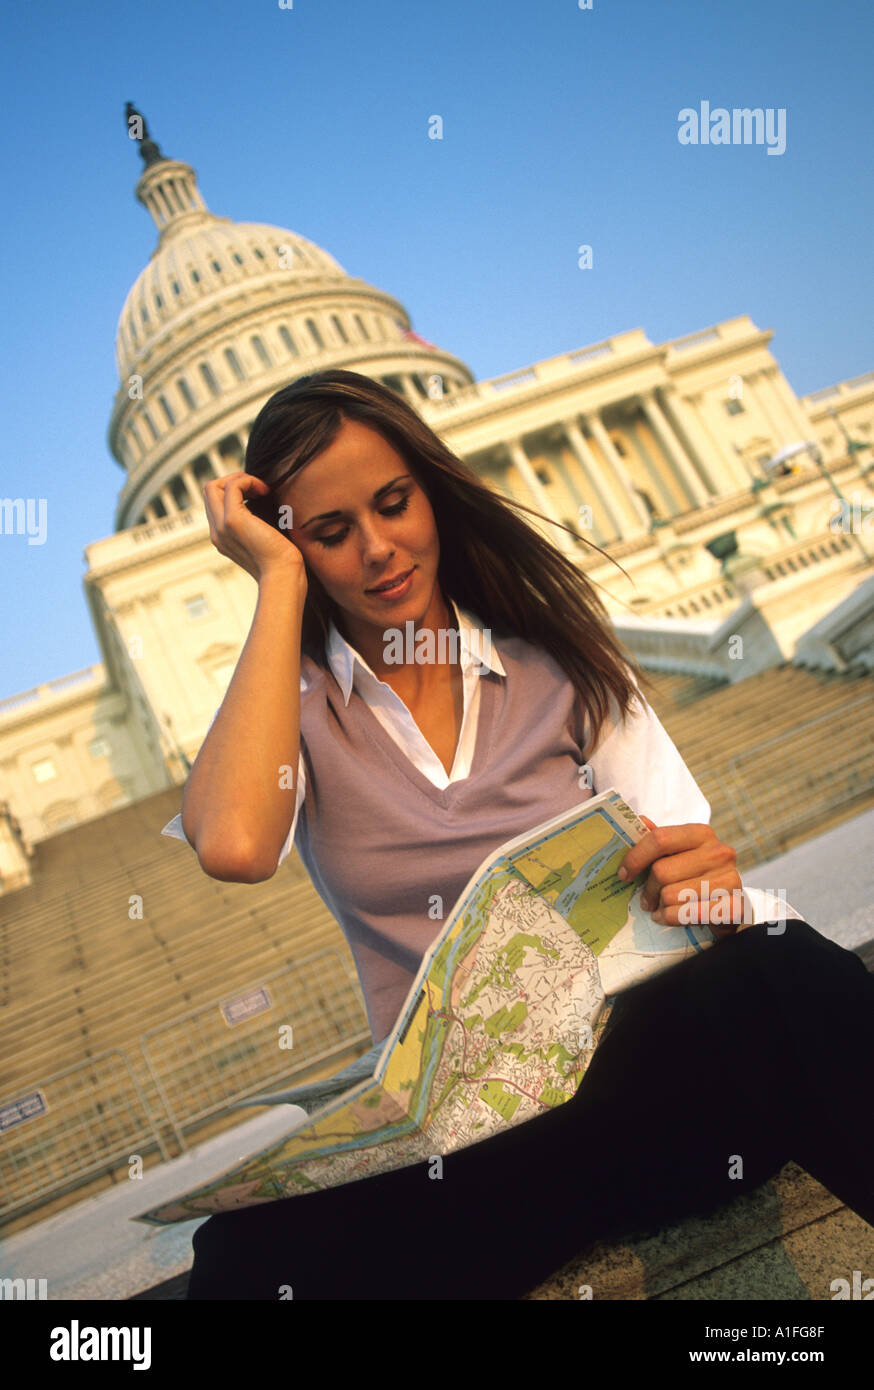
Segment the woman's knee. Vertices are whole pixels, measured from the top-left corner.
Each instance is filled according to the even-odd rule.
[[[759,968],[771,968],[783,974],[790,967],[795,970],[821,972],[826,975],[836,972],[849,973],[860,978],[867,975],[866,967],[857,954],[826,937],[807,922],[799,919],[788,918],[746,928],[733,939],[739,960],[754,958]]]

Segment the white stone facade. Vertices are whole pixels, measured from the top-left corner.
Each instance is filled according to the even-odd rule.
[[[117,506],[115,534],[87,547],[85,589],[104,658],[101,664],[0,702],[0,893],[29,881],[29,849],[40,840],[184,780],[248,634],[258,593],[252,580],[211,546],[200,493],[208,479],[240,469],[251,423],[272,392],[304,373],[340,366],[384,380],[405,396],[440,437],[498,490],[573,528],[622,563],[634,587],[595,550],[543,522],[541,528],[599,584],[621,639],[652,669],[709,671],[740,679],[727,654],[728,639],[745,632],[751,644],[744,674],[791,657],[805,633],[874,574],[874,527],[834,531],[836,498],[823,466],[845,497],[873,501],[874,372],[797,400],[768,348],[772,336],[743,315],[677,340],[654,345],[640,329],[477,383],[463,361],[413,334],[407,311],[391,295],[348,275],[328,253],[292,231],[216,217],[203,204],[191,165],[159,157],[146,168],[136,188],[160,230],[157,248],[125,300],[117,333],[118,388],[109,425],[109,447],[126,474]],[[776,454],[806,440],[815,446],[769,474],[764,465]],[[704,547],[733,531],[737,553],[721,561]]]

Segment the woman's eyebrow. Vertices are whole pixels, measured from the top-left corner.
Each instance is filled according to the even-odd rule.
[[[397,477],[389,481],[374,492],[372,501],[377,501],[382,495],[390,490],[398,482],[410,477],[409,473]],[[316,515],[302,524],[299,529],[302,530],[314,522],[326,519],[337,517],[342,515],[341,511],[336,510]]]

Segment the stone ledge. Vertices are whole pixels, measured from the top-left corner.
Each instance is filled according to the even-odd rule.
[[[706,1217],[691,1217],[676,1224],[609,1243],[599,1241],[523,1297],[527,1300],[580,1300],[580,1286],[590,1286],[593,1300],[735,1299],[832,1299],[831,1280],[851,1277],[854,1267],[874,1275],[874,1229],[796,1164],[790,1162],[772,1180]]]

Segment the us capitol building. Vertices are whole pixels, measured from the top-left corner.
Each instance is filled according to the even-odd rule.
[[[546,531],[597,583],[621,639],[651,671],[700,673],[736,682],[787,660],[839,670],[859,659],[874,667],[874,522],[864,523],[866,502],[874,501],[874,371],[797,399],[768,348],[774,331],[759,329],[746,314],[656,345],[638,328],[479,382],[460,358],[414,333],[407,309],[389,293],[347,273],[329,252],[294,232],[263,223],[235,222],[207,210],[190,164],[164,156],[129,103],[128,125],[144,164],[135,195],[157,224],[158,245],[126,297],[117,329],[118,388],[112,407],[107,442],[123,473],[113,534],[86,547],[84,586],[103,661],[0,701],[0,894],[30,883],[33,846],[56,833],[183,782],[236,665],[254,614],[258,589],[248,575],[213,549],[201,493],[209,479],[241,470],[251,422],[270,395],[299,375],[338,366],[380,379],[405,397],[445,442],[497,490],[573,527],[620,562],[632,582],[596,551],[552,527]],[[22,499],[0,499],[8,520]]]

